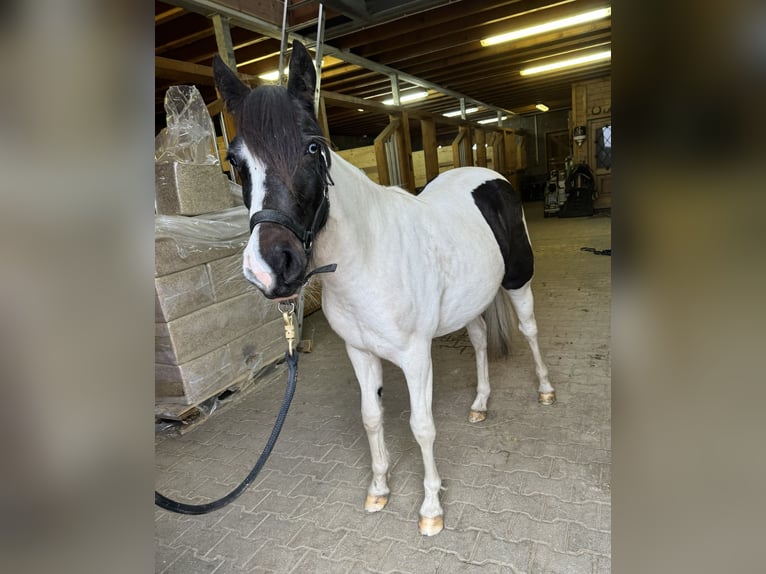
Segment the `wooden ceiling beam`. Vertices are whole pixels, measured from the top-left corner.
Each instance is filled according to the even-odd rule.
[[[213,74],[213,70],[211,66],[205,66],[167,58],[159,56],[155,56],[155,77],[188,83],[198,83],[204,85],[214,85]],[[258,77],[240,73],[239,78],[253,86],[259,83]]]
[[[584,2],[553,3],[548,0],[536,0],[528,4],[524,2],[525,11],[516,13],[500,12],[495,13],[496,18],[487,18],[484,13],[462,17],[457,13],[453,22],[448,25],[431,26],[426,25],[415,33],[401,36],[381,42],[370,40],[358,52],[361,56],[391,63],[397,60],[391,54],[404,53],[422,48],[423,44],[420,38],[429,37],[428,44],[436,49],[475,42],[487,37],[507,32],[507,30],[521,28],[560,18],[567,17],[605,4],[605,0],[588,0]]]
[[[445,51],[454,55],[458,51],[493,54],[504,53],[536,47],[542,47],[566,40],[585,36],[611,28],[611,18],[602,20],[519,40],[484,48],[479,41],[487,35],[473,35],[468,32],[462,33],[458,36],[444,37],[429,42],[427,46],[422,43],[377,54],[376,57],[390,65],[407,69],[407,61],[414,61],[423,62],[441,55]]]
[[[520,4],[520,0],[508,0],[500,2],[462,2],[438,8],[396,20],[395,27],[386,23],[370,26],[356,32],[339,34],[331,30],[326,30],[326,39],[341,48],[359,50],[371,43],[385,42],[403,35],[419,34],[421,30],[439,26],[448,26],[464,19],[468,22],[476,20],[483,20],[506,16]],[[553,0],[534,0],[543,4],[551,4]]]

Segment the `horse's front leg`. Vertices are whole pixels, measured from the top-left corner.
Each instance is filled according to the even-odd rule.
[[[421,534],[429,536],[437,534],[443,529],[443,510],[440,504],[439,497],[441,482],[435,463],[433,452],[433,445],[435,438],[435,427],[432,414],[432,376],[431,343],[430,339],[424,342],[413,345],[401,365],[405,375],[410,396],[411,410],[410,424],[413,434],[421,449],[424,467],[424,500],[420,509],[419,530]]]
[[[347,345],[347,352],[352,364],[361,389],[361,408],[363,423],[367,434],[370,447],[373,476],[365,502],[365,510],[369,512],[377,512],[384,508],[388,501],[389,489],[387,482],[387,476],[389,468],[389,456],[385,446],[383,428],[383,412],[380,394],[382,389],[382,368],[380,358],[366,351]]]

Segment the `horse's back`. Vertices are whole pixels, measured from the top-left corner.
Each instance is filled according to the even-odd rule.
[[[491,231],[503,257],[504,267],[502,286],[506,289],[516,289],[524,285],[531,279],[534,270],[533,255],[525,223],[521,199],[508,181],[498,173],[490,169],[478,167],[463,167],[446,171],[430,182],[421,194],[424,200],[435,204],[452,203],[460,205],[463,210],[470,204],[476,207]]]

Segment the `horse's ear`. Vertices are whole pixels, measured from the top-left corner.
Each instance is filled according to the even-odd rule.
[[[316,74],[314,64],[308,52],[301,42],[294,41],[292,45],[292,53],[289,66],[288,93],[301,101],[306,108],[313,114],[314,106],[314,94],[316,83]]]
[[[213,66],[215,83],[224,101],[227,110],[231,113],[236,115],[245,96],[250,92],[250,88],[241,81],[237,76],[223,61],[217,53],[213,60]]]

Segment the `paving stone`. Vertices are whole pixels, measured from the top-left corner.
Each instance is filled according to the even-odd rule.
[[[562,520],[566,521],[577,522],[588,528],[598,529],[600,524],[599,508],[606,505],[590,502],[584,502],[578,503],[563,501],[553,497],[545,497],[545,507],[542,516],[542,521],[549,521]]]
[[[490,534],[482,532],[477,540],[471,560],[471,562],[481,564],[489,562],[512,568],[512,572],[528,572],[533,546],[531,542],[516,542],[495,538]]]
[[[212,573],[220,564],[222,560],[217,558],[210,560],[199,558],[193,554],[193,550],[188,549],[165,569],[161,571],[164,574],[203,574]]]
[[[304,548],[292,549],[277,543],[267,543],[262,545],[246,564],[246,568],[251,569],[258,568],[275,572],[290,572],[302,559],[308,550]]]
[[[207,556],[218,557],[225,559],[239,567],[245,567],[251,557],[255,554],[259,547],[269,546],[268,542],[261,540],[255,540],[243,537],[232,531],[228,531],[224,537],[207,553]]]
[[[442,500],[448,500],[472,505],[482,510],[488,511],[491,505],[496,492],[496,487],[489,485],[481,487],[466,485],[460,481],[454,481],[444,479],[442,485],[445,490],[442,494]]]
[[[265,512],[250,512],[239,505],[239,500],[238,500],[230,506],[228,511],[219,521],[215,523],[214,528],[232,530],[243,537],[248,537],[266,517]]]
[[[251,533],[250,538],[256,538],[260,539],[264,537],[269,539],[278,543],[284,544],[299,532],[305,524],[305,521],[296,520],[292,520],[287,517],[279,517],[270,513],[260,524],[258,529]]]
[[[439,535],[430,537],[422,536],[419,538],[417,548],[421,550],[429,551],[436,550],[442,553],[455,555],[459,560],[466,561],[470,560],[472,551],[480,531],[458,528],[445,527]],[[440,564],[440,573],[442,567]]]
[[[406,544],[399,541],[393,541],[379,567],[382,571],[401,570],[407,572],[422,574],[429,574],[439,572],[439,565],[443,556],[437,552],[429,552],[415,549]]]
[[[569,529],[567,551],[572,552],[580,552],[585,551],[605,555],[610,555],[610,537],[608,532],[597,531],[589,529],[577,523],[569,523]]]
[[[509,570],[507,568],[495,563],[487,562],[480,564],[474,564],[460,559],[453,554],[446,554],[442,559],[439,568],[439,574],[508,574]]]
[[[518,513],[514,513],[509,523],[508,529],[506,537],[510,539],[519,541],[528,540],[545,544],[557,551],[564,552],[566,548],[567,529],[568,523],[564,521],[560,521],[546,522],[532,519],[527,515]]]
[[[496,494],[489,509],[491,512],[510,511],[524,513],[528,515],[532,518],[544,518],[541,515],[543,506],[544,496],[536,494],[521,495],[511,492],[504,488],[496,488]]]
[[[594,567],[594,556],[587,554],[574,555],[556,551],[543,544],[536,544],[534,547],[534,554],[529,572],[543,572],[547,574],[563,574],[592,572]]]
[[[346,574],[351,567],[351,563],[347,561],[334,561],[322,555],[319,551],[308,550],[292,571],[296,574],[311,573],[336,574]]]
[[[204,557],[232,531],[222,528],[210,527],[200,522],[196,522],[192,526],[183,533],[183,537],[182,544],[187,547],[192,548],[198,556]]]
[[[387,557],[389,549],[394,541],[387,539],[381,539],[371,542],[370,539],[364,538],[357,533],[348,531],[344,536],[331,556],[332,559],[339,560],[349,557],[353,557],[357,560],[363,560],[365,567],[372,569],[377,569],[384,559]]]
[[[185,547],[172,547],[162,544],[155,544],[155,571],[159,573],[163,572],[176,560],[183,554],[189,550]]]
[[[377,518],[374,530],[363,530],[357,531],[363,536],[379,540],[386,539],[390,540],[393,539],[407,542],[417,535],[418,517],[407,518],[386,510],[384,510],[370,515]]]

